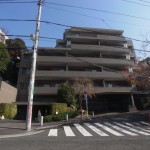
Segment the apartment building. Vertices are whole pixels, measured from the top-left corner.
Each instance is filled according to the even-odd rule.
[[[57,91],[61,83],[69,80],[73,80],[76,78],[87,78],[92,79],[95,87],[95,93],[96,97],[89,101],[89,110],[97,112],[125,111],[129,111],[129,105],[134,105],[136,98],[140,93],[136,90],[134,86],[129,85],[129,83],[125,81],[123,77],[120,73],[126,66],[132,66],[136,64],[136,57],[133,45],[131,40],[126,39],[123,35],[123,31],[121,30],[86,28],[74,27],[65,30],[63,38],[56,41],[56,48],[48,48],[44,47],[38,48],[37,64],[35,78],[34,100],[33,113],[34,118],[37,114],[39,108],[44,115],[46,109],[48,109],[48,105],[52,103],[57,101]],[[31,60],[32,53],[26,53],[22,58],[20,66],[18,85],[17,105],[20,110],[24,109],[25,111],[28,97],[28,89],[29,79],[31,64]],[[129,68],[129,71],[132,71],[132,68]]]

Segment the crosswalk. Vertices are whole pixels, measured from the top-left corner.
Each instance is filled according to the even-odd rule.
[[[95,135],[103,137],[114,136],[122,137],[125,136],[139,136],[141,135],[146,136],[150,136],[150,124],[145,122],[131,122],[133,123],[125,122],[110,122],[106,121],[108,122],[96,123],[85,123],[81,125],[76,123],[71,126],[64,125],[62,128],[54,129],[50,129],[48,133],[48,136],[51,137],[57,137],[60,130],[64,132],[64,136],[69,137],[73,137],[81,135],[82,136],[88,137],[95,136]]]

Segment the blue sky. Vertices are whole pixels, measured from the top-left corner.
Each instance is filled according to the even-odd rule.
[[[49,21],[74,26],[90,27],[103,28],[110,29],[108,28],[119,29],[124,30],[124,34],[125,36],[142,40],[145,40],[145,36],[149,33],[150,29],[150,20],[145,20],[128,17],[111,14],[95,11],[86,10],[74,8],[64,7],[50,4],[46,3],[49,2],[65,4],[92,8],[121,13],[150,19],[150,1],[147,0],[147,3],[139,0],[130,0],[130,1],[139,3],[149,5],[149,7],[136,4],[121,0],[45,0],[42,10],[42,16],[41,20]],[[34,2],[34,4],[0,4],[0,19],[35,19],[37,15],[37,6]],[[35,32],[35,22],[8,22],[0,21],[0,27],[4,27],[8,34],[17,35],[25,35],[29,36]],[[41,23],[40,37],[41,36],[55,38],[63,38],[63,33],[66,27],[56,26],[54,25]],[[40,39],[39,46],[50,47],[55,47],[55,40]],[[150,56],[150,53],[143,53],[137,52],[137,57],[145,57]],[[32,41],[28,38],[23,38],[23,39],[29,47],[33,45]],[[133,41],[136,49],[142,49],[141,46],[142,43]],[[91,16],[99,19],[92,18],[83,16],[84,15]],[[33,1],[31,0],[15,0],[18,1]],[[100,20],[102,18],[104,22]]]

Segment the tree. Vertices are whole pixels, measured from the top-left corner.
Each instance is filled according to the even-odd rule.
[[[22,51],[26,49],[26,47],[25,43],[22,39],[18,38],[14,38],[16,39],[10,39],[6,40],[6,42],[7,48],[11,57],[12,58],[17,57],[21,57],[22,53]]]
[[[74,90],[76,91],[79,97],[79,103],[81,111],[82,109],[82,102],[84,93],[86,92],[88,97],[91,98],[92,98],[93,95],[94,97],[94,88],[93,81],[91,79],[83,78],[78,78],[74,80],[73,85]]]
[[[59,89],[58,90],[58,94],[57,92],[59,102],[63,102],[67,103],[67,104],[70,108],[71,105],[75,106],[76,102],[75,96],[75,92],[73,88],[69,82],[66,82],[61,84]]]
[[[149,90],[150,88],[150,65],[145,64],[145,62],[140,62],[137,67],[135,67],[134,66],[133,71],[129,72],[128,69],[125,69],[125,70],[121,72],[124,77],[127,81],[133,85],[135,85],[142,90]]]
[[[14,38],[16,39],[10,39],[6,40],[6,42],[7,48],[11,58],[11,62],[9,63],[8,70],[8,75],[7,77],[10,82],[14,85],[16,85],[17,84],[18,76],[19,69],[21,57],[22,55],[22,51],[26,50],[26,46],[24,41],[23,40],[19,38]]]
[[[6,72],[7,72],[7,68],[10,61],[10,56],[7,50],[5,45],[4,44],[0,42],[0,76],[5,76]]]

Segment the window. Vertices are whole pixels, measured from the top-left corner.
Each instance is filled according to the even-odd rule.
[[[130,55],[128,54],[126,54],[126,59],[129,60],[130,60]]]
[[[128,47],[127,43],[124,43],[124,47],[127,48],[128,48]]]
[[[130,67],[129,69],[128,67],[129,73],[131,73],[133,72],[133,69]]]

